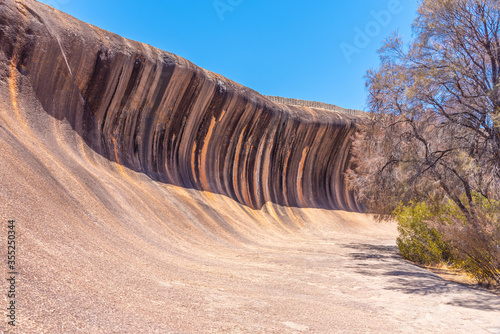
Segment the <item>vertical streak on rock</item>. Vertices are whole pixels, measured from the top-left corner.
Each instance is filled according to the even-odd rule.
[[[232,182],[236,197],[237,197],[238,201],[242,202],[242,197],[240,194],[240,186],[239,188],[240,183],[239,180],[241,180],[242,176],[240,173],[239,166],[242,142],[243,142],[243,137],[246,129],[246,125],[239,135],[234,155],[232,174]]]
[[[191,168],[192,176],[194,180],[195,184],[197,180],[196,165],[196,156],[197,144],[195,141],[193,144],[191,155],[191,165],[190,163]]]
[[[266,149],[264,152],[264,162],[262,168],[263,172],[261,181],[263,185],[263,199],[261,205],[262,205],[273,200],[270,189],[271,185],[271,180],[270,173],[272,166],[271,162],[273,149],[277,131],[278,127],[279,118],[274,116],[272,123],[271,123],[269,132],[266,135]]]
[[[165,96],[173,74],[175,70],[175,64],[168,59],[163,59],[161,62],[159,77],[156,83],[154,92],[152,96],[153,104],[148,106],[144,115],[142,125],[142,131],[143,142],[141,146],[142,150],[141,169],[151,176],[158,177],[160,173],[157,169],[153,168],[153,162],[155,159],[157,152],[153,152],[153,146],[154,136],[152,135],[156,126],[158,113],[156,112],[160,106]]]
[[[9,67],[10,71],[8,81],[11,101],[16,117],[23,126],[27,127],[27,126],[22,117],[18,106],[17,95],[17,68],[18,56],[17,47],[14,47],[12,56]]]
[[[211,191],[210,185],[209,185],[207,177],[207,153],[210,141],[216,122],[216,118],[217,117],[213,116],[206,136],[204,140],[203,146],[201,152],[199,166],[200,164],[200,180],[203,190]]]
[[[299,163],[298,173],[297,180],[297,193],[299,201],[299,205],[304,206],[306,206],[306,202],[304,196],[302,184],[303,182],[303,175],[305,162],[309,149],[309,147],[305,147],[302,152],[302,156]]]
[[[254,173],[254,181],[253,181],[255,188],[254,194],[256,203],[256,207],[261,207],[264,203],[263,199],[261,195],[262,189],[261,183],[266,183],[266,180],[261,176],[262,174],[263,167],[262,163],[264,151],[266,144],[266,137],[258,139],[259,145],[257,151],[257,160],[255,164]]]

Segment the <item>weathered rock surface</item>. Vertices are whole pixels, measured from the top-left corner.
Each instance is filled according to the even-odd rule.
[[[28,78],[37,97],[47,112],[59,119],[66,119],[93,149],[104,156],[132,169],[146,174],[155,180],[181,186],[225,195],[252,208],[260,208],[267,202],[296,207],[312,207],[358,211],[359,207],[346,187],[343,176],[349,162],[350,137],[355,127],[356,117],[319,109],[275,104],[256,92],[223,77],[205,70],[180,57],[137,42],[131,41],[76,20],[69,16],[32,1],[4,1],[1,6],[0,43],[6,58],[20,73]]]
[[[443,281],[440,277],[403,261],[397,254],[394,240],[398,232],[392,223],[375,223],[369,215],[330,208],[358,209],[342,182],[342,172],[348,162],[349,139],[357,118],[325,110],[276,105],[252,91],[175,56],[92,27],[34,1],[0,0],[0,255],[0,309],[8,307],[6,272],[7,220],[16,220],[16,328],[9,327],[5,315],[0,318],[0,333],[336,333],[499,333],[500,298],[490,293]]]

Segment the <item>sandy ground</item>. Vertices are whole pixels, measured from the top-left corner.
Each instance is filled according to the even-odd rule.
[[[367,215],[317,209],[281,207],[270,202],[260,210],[252,210],[226,197],[154,182],[146,176],[129,170],[98,155],[86,146],[64,121],[55,120],[42,111],[35,99],[23,98],[23,85],[15,93],[0,81],[0,165],[1,273],[6,278],[6,261],[7,219],[15,219],[17,236],[17,327],[9,327],[5,316],[0,321],[0,332],[5,333],[398,333],[500,333],[500,296],[446,281],[435,274],[406,262],[398,256],[395,244],[396,231],[394,224],[377,224]],[[1,308],[6,309],[8,283],[2,279]]]

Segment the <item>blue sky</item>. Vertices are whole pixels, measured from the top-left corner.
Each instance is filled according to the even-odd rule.
[[[377,67],[379,62],[377,51],[386,37],[396,30],[408,41],[411,37],[411,24],[416,14],[417,2],[410,0],[319,0],[312,2],[301,0],[273,1],[265,0],[165,0],[159,1],[145,0],[139,1],[119,0],[45,0],[44,2],[77,18],[128,38],[146,43],[181,56],[208,70],[219,73],[237,82],[264,94],[332,103],[347,108],[366,110],[366,91],[363,77],[368,69]]]

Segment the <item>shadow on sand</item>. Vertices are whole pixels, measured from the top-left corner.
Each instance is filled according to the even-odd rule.
[[[375,245],[371,244],[356,243],[343,245],[344,248],[348,248],[354,251],[348,254],[352,260],[352,266],[358,273],[369,276],[389,276],[389,285],[384,289],[399,291],[406,294],[433,295],[437,294],[450,296],[450,301],[446,304],[450,305],[481,310],[494,311],[500,311],[500,297],[473,284],[465,284],[448,281],[442,278],[436,274],[402,259],[396,246]],[[473,295],[472,290],[476,290]]]

